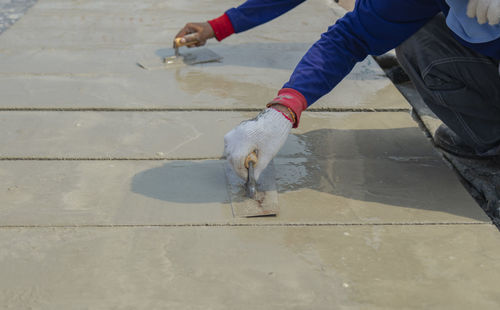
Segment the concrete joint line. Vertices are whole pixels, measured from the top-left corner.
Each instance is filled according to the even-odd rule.
[[[18,107],[5,107],[0,108],[0,112],[20,111],[23,112],[95,112],[259,112],[264,108],[233,108],[229,109],[221,108],[101,108],[97,107],[93,108],[60,108],[54,107],[42,108],[28,107],[24,108]],[[305,112],[332,112],[336,113],[351,112],[409,112],[410,108],[311,108]]]
[[[0,226],[0,229],[31,228],[37,229],[42,228],[59,228],[63,229],[78,228],[153,228],[200,227],[341,227],[364,226],[461,226],[472,225],[476,226],[489,225],[493,224],[489,222],[447,222],[421,222],[419,223],[217,223],[171,224],[119,224],[115,225],[111,224],[79,225],[6,225]]]

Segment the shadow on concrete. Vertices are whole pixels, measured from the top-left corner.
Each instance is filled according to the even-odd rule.
[[[132,191],[149,197],[166,201],[184,203],[198,203],[229,202],[223,166],[222,161],[214,160],[207,160],[205,161],[171,161],[160,167],[144,171],[134,176],[132,182]]]
[[[463,202],[464,190],[454,175],[438,156],[418,128],[408,128],[369,130],[347,130],[321,129],[291,136],[274,161],[279,192],[295,191],[306,188],[325,193],[360,201],[374,202],[396,206],[446,212],[480,220],[479,213]],[[171,161],[160,167],[144,171],[134,176],[131,186],[133,192],[157,199],[180,203],[228,203],[228,193],[224,168],[225,160],[187,161]],[[314,196],[307,200],[313,205]]]
[[[222,57],[222,61],[205,64],[208,66],[231,66],[286,70],[289,71],[294,69],[304,55],[315,42],[297,42],[293,43],[277,42],[261,43],[263,42],[249,42],[251,43],[231,44],[233,45],[221,43],[198,48],[181,48],[181,54],[199,54],[203,58],[203,49],[209,49]],[[376,62],[372,58],[368,58],[361,63],[356,65],[346,79],[367,80],[386,78],[385,74],[379,70],[375,70],[365,64]],[[155,54],[160,57],[166,57],[173,56],[173,52],[172,48],[163,48],[155,51]],[[200,66],[200,64],[196,64],[193,66]],[[377,64],[374,68],[378,68]]]
[[[194,48],[189,49],[184,47],[180,49],[181,54],[196,53],[204,48],[208,48],[224,58],[220,62],[211,63],[212,66],[226,66],[230,65],[254,67],[292,70],[301,58],[313,43],[285,43],[281,42],[265,43],[256,43],[245,43],[233,45],[223,44],[210,45],[206,47]],[[160,57],[167,57],[172,56],[172,48],[157,49],[154,53]]]

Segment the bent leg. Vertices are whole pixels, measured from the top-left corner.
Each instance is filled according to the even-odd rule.
[[[446,25],[444,16],[440,14],[398,47],[396,51],[399,62],[412,80],[427,106],[450,128],[462,139],[479,153],[484,153],[500,146],[500,79],[498,65],[498,61],[479,54],[460,44]]]

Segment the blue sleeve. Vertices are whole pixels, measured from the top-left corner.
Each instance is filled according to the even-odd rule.
[[[242,32],[249,29],[267,22],[287,12],[306,0],[248,0],[240,6],[236,8],[229,9],[226,13],[230,20],[236,33]]]
[[[292,88],[302,93],[310,105],[329,92],[351,71],[354,65],[370,54],[379,55],[399,45],[419,29],[440,11],[439,7],[434,0],[358,0],[353,12],[348,13],[322,34],[320,40],[313,45],[298,64],[284,88]]]

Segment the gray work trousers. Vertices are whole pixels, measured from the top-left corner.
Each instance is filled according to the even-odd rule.
[[[396,49],[397,58],[427,105],[443,122],[469,145],[480,153],[493,154],[500,154],[500,78],[497,60],[482,55],[460,44],[446,25],[444,16],[439,14]]]

